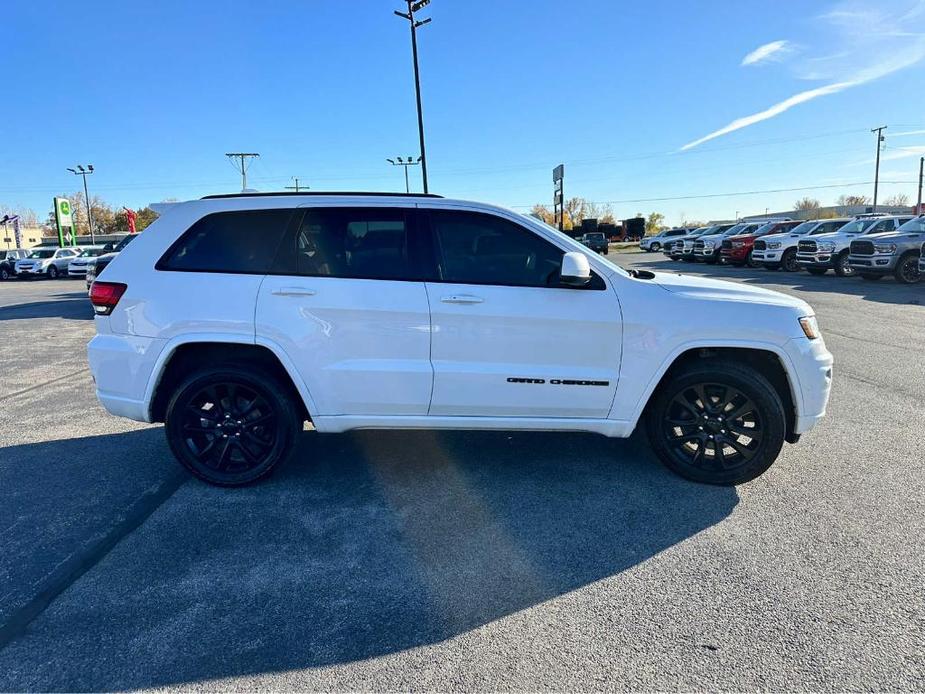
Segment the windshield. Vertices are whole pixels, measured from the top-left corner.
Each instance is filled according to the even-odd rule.
[[[758,227],[754,232],[757,235],[764,235],[769,233],[777,226],[778,222],[769,222]]]
[[[839,230],[840,233],[858,233],[871,226],[880,220],[880,218],[862,218],[860,219],[856,219],[843,226]]]
[[[96,257],[106,252],[103,248],[88,248],[81,253],[79,257]]]
[[[35,250],[29,254],[28,258],[35,259],[45,259],[50,258],[54,256],[55,250],[53,249],[44,249],[40,250]]]
[[[794,235],[802,235],[807,233],[820,223],[816,220],[804,222],[793,228],[790,233]]]
[[[901,225],[897,231],[917,233],[925,232],[925,215],[913,219]]]
[[[113,252],[118,252],[125,248],[137,235],[127,235],[113,248]]]
[[[731,236],[740,233],[746,229],[750,225],[745,223],[741,223],[733,226],[726,230],[725,235]]]

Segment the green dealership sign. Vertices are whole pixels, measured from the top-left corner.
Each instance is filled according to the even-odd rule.
[[[60,246],[68,245],[72,246],[76,245],[76,234],[73,223],[71,206],[68,198],[58,197],[54,197],[54,206],[57,230]]]

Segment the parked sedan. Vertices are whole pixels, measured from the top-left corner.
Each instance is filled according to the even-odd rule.
[[[647,236],[640,240],[639,247],[648,252],[656,252],[662,249],[666,245],[689,233],[692,228],[678,228],[665,230],[653,236]]]
[[[75,278],[85,277],[87,272],[87,268],[93,259],[110,251],[104,246],[92,246],[84,249],[82,253],[70,262],[67,267],[67,273],[68,277]]]
[[[0,251],[0,280],[7,280],[15,276],[15,265],[16,261],[26,257],[29,251],[22,249],[5,249]]]
[[[20,278],[43,276],[53,280],[67,272],[68,264],[82,252],[82,248],[76,247],[62,248],[51,246],[39,246],[32,249],[27,257],[16,262],[15,269],[16,275]]]

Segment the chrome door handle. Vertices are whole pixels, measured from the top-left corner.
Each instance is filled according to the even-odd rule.
[[[479,297],[471,295],[452,295],[441,298],[442,303],[461,304],[476,304],[481,303],[485,300]]]
[[[276,296],[312,296],[316,294],[315,290],[302,287],[281,287],[271,291],[271,293]]]

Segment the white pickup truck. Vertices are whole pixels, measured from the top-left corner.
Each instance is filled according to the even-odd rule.
[[[795,272],[800,270],[800,266],[797,260],[797,246],[801,239],[832,233],[851,221],[851,218],[833,218],[835,219],[815,220],[807,221],[787,232],[769,235],[756,240],[752,253],[753,262],[770,270],[776,270],[782,268],[788,272]]]

